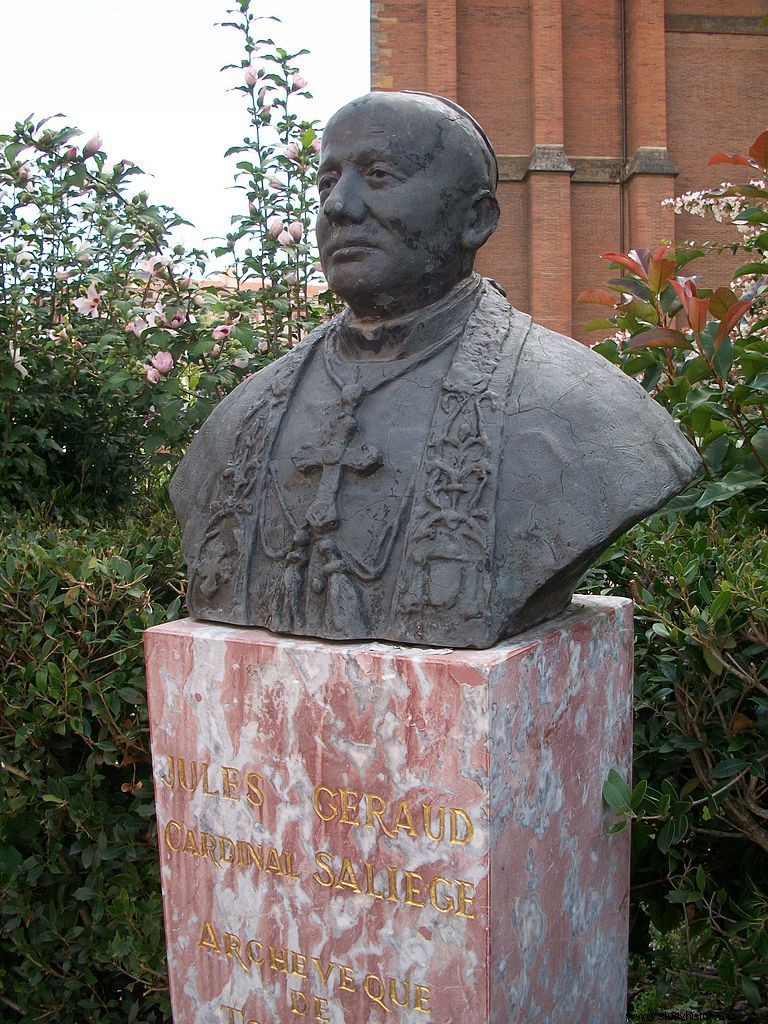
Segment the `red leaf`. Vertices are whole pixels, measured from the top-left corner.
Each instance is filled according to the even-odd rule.
[[[750,147],[749,152],[750,158],[763,170],[768,170],[768,129],[760,134]]]
[[[582,291],[576,300],[578,304],[596,304],[614,307],[620,303],[620,297],[613,292],[605,288],[590,288]]]
[[[621,253],[608,252],[601,254],[601,258],[609,260],[624,267],[644,280],[646,276],[645,271],[640,263]]]
[[[714,348],[719,347],[737,323],[751,307],[751,300],[743,299],[735,302],[727,311],[721,320],[715,337]]]
[[[717,152],[711,156],[707,162],[707,166],[711,166],[717,164],[728,164],[749,165],[749,160],[745,157],[741,155],[730,155],[723,152]]]
[[[653,328],[634,336],[624,343],[624,349],[673,348],[681,347],[690,348],[690,343],[682,332],[668,328]]]
[[[653,259],[659,260],[663,259],[667,252],[670,247],[669,245],[663,245],[655,251],[652,255]]]
[[[692,330],[697,334],[704,330],[706,324],[709,304],[709,298],[699,298],[694,296],[689,298],[686,304],[686,311],[689,324]]]
[[[648,272],[648,286],[654,294],[658,294],[662,292],[674,275],[676,270],[676,264],[674,260],[666,260],[662,256],[654,255],[650,262]],[[659,250],[662,254],[666,248]]]

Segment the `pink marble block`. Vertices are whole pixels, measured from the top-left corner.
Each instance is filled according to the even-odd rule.
[[[562,617],[486,651],[422,649],[377,643],[327,643],[187,620],[148,630],[146,648],[160,857],[174,1024],[385,1024],[618,1024],[625,1020],[629,834],[605,835],[613,816],[601,800],[601,785],[612,767],[629,778],[631,743],[632,607],[627,600],[581,597]]]

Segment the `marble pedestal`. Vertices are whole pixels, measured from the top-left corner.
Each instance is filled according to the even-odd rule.
[[[175,1024],[290,1024],[303,1021],[359,1024],[617,1024],[625,1020],[629,836],[604,834],[613,817],[601,800],[601,785],[612,767],[628,778],[631,746],[632,603],[621,599],[578,598],[564,616],[486,651],[421,649],[377,643],[327,643],[187,620],[149,629],[145,637],[166,934]]]

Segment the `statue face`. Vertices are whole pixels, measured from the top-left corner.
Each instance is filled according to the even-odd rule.
[[[395,94],[372,94],[348,105],[332,118],[325,132],[318,181],[321,205],[316,226],[321,262],[330,287],[347,302],[358,316],[378,319],[402,314],[437,300],[470,272],[476,243],[467,242],[466,233],[476,219],[477,167],[461,147],[461,135],[436,103]]]

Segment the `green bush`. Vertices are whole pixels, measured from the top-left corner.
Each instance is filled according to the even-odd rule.
[[[596,348],[640,382],[669,410],[703,458],[702,476],[659,515],[636,528],[607,554],[587,579],[594,589],[633,596],[636,603],[636,657],[634,786],[631,792],[613,772],[603,794],[622,816],[615,830],[633,821],[632,946],[660,994],[679,1009],[705,1006],[731,1010],[740,1000],[756,1009],[765,1002],[768,980],[768,607],[768,184],[758,180],[691,195],[697,211],[728,215],[741,230],[745,260],[728,286],[706,287],[689,269],[707,247],[683,246],[604,255],[621,274],[604,289],[589,289],[580,299],[611,307],[611,319],[592,322],[593,329],[616,333]],[[712,161],[748,165],[757,176],[768,176],[768,131],[753,142],[749,158],[718,154]]]
[[[182,594],[182,565],[172,513],[164,509],[126,517],[118,526],[85,521],[70,525],[54,525],[29,517],[1,524],[0,617],[5,625],[0,640],[0,760],[4,785],[0,797],[0,925],[4,954],[0,964],[0,1019],[30,1024],[41,1021],[158,1024],[169,1019],[142,648],[143,630],[177,616]]]

